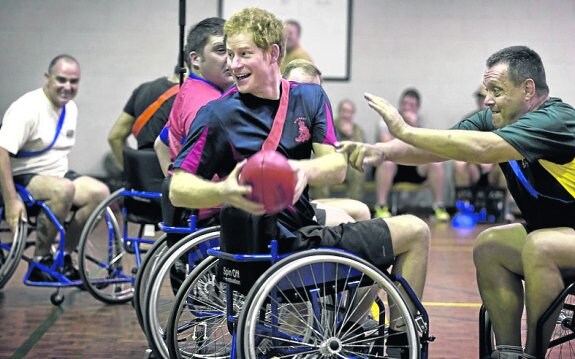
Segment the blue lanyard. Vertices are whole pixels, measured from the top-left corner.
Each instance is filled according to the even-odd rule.
[[[575,202],[574,200],[564,200],[559,198],[543,195],[536,191],[534,187],[530,184],[521,170],[519,165],[516,160],[510,160],[508,162],[512,169],[515,174],[524,187],[529,193],[533,197],[537,199],[540,197],[542,197],[553,200],[559,201],[563,203],[571,203]]]
[[[52,148],[55,143],[56,142],[63,125],[66,111],[64,106],[62,109],[58,122],[54,137],[52,141],[49,146],[41,150],[37,151],[19,151],[16,155],[15,157],[23,158],[36,156],[46,152],[47,151]]]

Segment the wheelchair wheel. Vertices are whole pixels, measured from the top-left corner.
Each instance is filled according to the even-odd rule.
[[[125,240],[124,235],[131,235],[127,231],[127,226],[123,212],[123,197],[120,192],[124,190],[120,188],[99,205],[90,216],[82,232],[79,244],[79,269],[86,289],[96,298],[106,303],[112,304],[129,302],[132,298],[134,277],[137,268],[134,253],[134,242]]]
[[[167,327],[167,344],[170,358],[199,358],[222,359],[230,357],[232,341],[227,319],[227,285],[216,281],[217,266],[219,259],[212,257],[208,257],[197,266],[187,277],[177,294],[174,305],[170,314]],[[244,301],[244,296],[234,291],[233,304],[234,317],[238,314]]]
[[[139,324],[143,331],[145,332],[143,321],[143,304],[145,301],[146,288],[148,288],[150,276],[157,266],[158,262],[161,257],[169,248],[167,242],[167,236],[164,235],[154,243],[152,247],[142,261],[135,278],[134,289],[133,304]]]
[[[26,222],[20,220],[18,224],[17,231],[13,233],[4,218],[2,208],[2,218],[0,224],[0,289],[6,285],[17,268],[26,245],[26,240],[28,231],[28,227]]]
[[[575,296],[572,289],[565,297],[561,310],[558,317],[555,322],[555,326],[552,334],[550,343],[544,358],[575,358]]]
[[[168,351],[165,330],[172,307],[175,301],[175,295],[188,273],[192,270],[207,257],[206,250],[218,245],[220,236],[219,227],[211,227],[193,233],[176,242],[159,260],[156,269],[152,272],[145,292],[142,318],[147,339],[156,357],[168,358]]]
[[[572,290],[563,298],[560,311],[557,318],[551,335],[549,346],[545,349],[538,349],[539,352],[537,356],[545,359],[564,358],[575,358],[575,295]],[[495,350],[496,342],[491,322],[489,315],[484,306],[482,306],[480,312],[480,331],[479,358],[491,358],[491,353]],[[521,326],[522,338],[522,342],[525,342],[527,334],[527,325],[526,316],[524,312]],[[558,306],[552,306],[554,309]]]
[[[419,359],[420,350],[418,329],[402,296],[389,277],[367,262],[353,255],[339,250],[320,249],[296,253],[276,263],[261,276],[248,293],[237,326],[237,349],[240,357],[253,358],[288,357],[292,358],[325,357],[342,357],[382,358],[386,354],[395,358],[388,343],[399,337],[389,334],[388,325],[391,321],[403,324],[405,342],[392,349],[401,351],[401,358]],[[349,320],[356,313],[357,303],[373,300],[369,294],[376,290],[381,301],[377,326],[368,331],[359,328]],[[311,304],[312,312],[302,310]]]

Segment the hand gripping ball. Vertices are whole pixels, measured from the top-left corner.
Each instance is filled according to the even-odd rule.
[[[242,169],[239,178],[239,183],[243,185],[250,185],[252,188],[252,193],[248,198],[253,201],[263,204],[267,213],[272,214],[280,212],[291,204],[293,199],[296,182],[296,175],[286,158],[281,154],[275,151],[266,150],[262,150],[250,157]]]

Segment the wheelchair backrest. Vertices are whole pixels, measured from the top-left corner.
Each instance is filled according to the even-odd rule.
[[[144,149],[138,150],[126,147],[123,152],[124,158],[124,186],[126,190],[145,192],[161,193],[164,176],[158,161],[155,151],[151,149]],[[126,195],[124,202],[128,217],[130,221],[138,223],[158,223],[162,221],[161,202],[159,198],[149,198],[136,195]]]
[[[132,148],[126,147],[123,152],[124,162],[124,187],[127,189],[131,189],[141,191],[154,192],[161,193],[161,187],[164,176],[154,149],[147,149],[137,150]]]
[[[277,229],[276,218],[272,216],[259,216],[253,215],[240,209],[225,205],[220,212],[220,247],[223,252],[233,254],[249,255],[258,254],[265,254],[270,252],[268,246],[271,240],[277,237]],[[257,261],[258,262],[248,261],[244,262],[224,259],[220,259],[218,267],[217,276],[218,280],[230,284],[233,289],[243,294],[247,294],[255,282],[267,268],[271,267],[271,262]]]

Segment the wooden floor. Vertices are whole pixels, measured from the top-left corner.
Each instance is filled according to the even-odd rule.
[[[62,292],[67,296],[61,307],[54,307],[50,302],[51,289],[24,286],[21,279],[27,265],[22,263],[12,279],[0,293],[0,358],[145,358],[146,340],[141,332],[133,309],[130,304],[112,306],[104,304],[92,298],[90,294],[76,289],[67,289]],[[472,245],[476,234],[485,227],[479,226],[469,233],[458,232],[445,223],[432,225],[432,245],[427,284],[424,296],[424,303],[429,313],[431,334],[437,338],[430,346],[430,358],[476,358],[478,351],[478,312],[480,304],[472,258]]]

